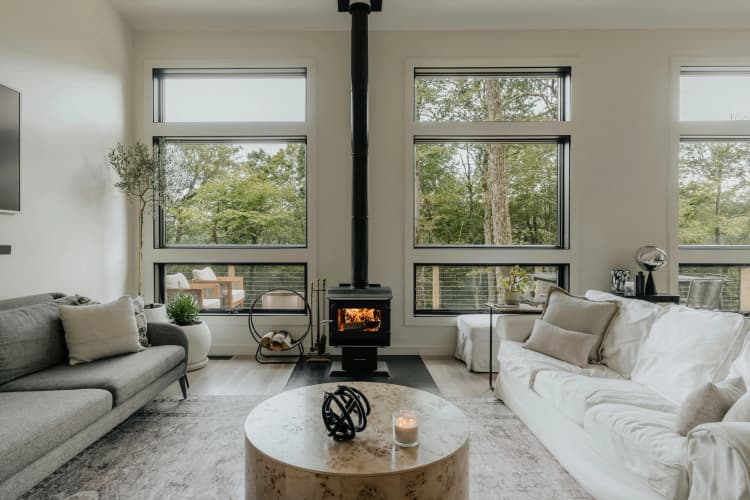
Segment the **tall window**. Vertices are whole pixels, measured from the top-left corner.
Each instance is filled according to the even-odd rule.
[[[485,301],[503,301],[501,282],[513,265],[495,265],[497,261],[526,264],[534,282],[527,287],[526,302],[539,305],[548,288],[536,282],[537,277],[563,284],[565,272],[560,272],[561,251],[567,247],[567,184],[570,141],[570,68],[450,68],[414,67],[414,113],[409,134],[414,146],[413,197],[413,249],[410,253],[414,279],[414,313],[424,315],[483,309]],[[535,256],[521,251],[525,249],[548,250]]]
[[[750,261],[750,122],[750,68],[739,66],[705,67],[684,67],[680,71],[679,127],[680,135],[678,166],[679,194],[680,293],[684,302],[697,307],[733,310],[747,310],[750,298],[750,277],[745,264]]]
[[[157,290],[163,301],[179,292],[191,294],[206,312],[234,312],[247,309],[264,288],[285,287],[304,293],[306,289],[307,263],[310,259],[307,229],[307,144],[309,129],[307,105],[307,70],[303,68],[199,69],[154,68],[153,73],[154,105],[154,142],[169,159],[165,175],[165,200],[156,218],[156,240]],[[248,260],[237,261],[240,254]],[[235,249],[247,249],[238,255]]]

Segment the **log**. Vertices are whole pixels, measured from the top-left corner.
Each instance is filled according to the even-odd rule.
[[[260,345],[265,348],[268,349],[270,348],[273,337],[276,333],[275,331],[270,331],[263,335],[263,336],[260,341]]]
[[[272,338],[270,345],[270,350],[275,351],[282,351],[291,348],[292,344],[292,340],[290,334],[286,331],[282,330],[276,333]]]

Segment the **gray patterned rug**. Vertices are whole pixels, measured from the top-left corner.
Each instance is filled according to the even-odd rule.
[[[58,470],[22,498],[37,500],[101,500],[242,499],[244,459],[243,428],[245,416],[264,398],[249,396],[194,396],[185,402],[173,397],[155,400]],[[590,498],[503,403],[492,399],[452,399],[466,414],[471,424],[471,498],[479,500],[586,500]]]

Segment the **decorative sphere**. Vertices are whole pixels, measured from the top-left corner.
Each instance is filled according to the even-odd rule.
[[[654,271],[659,269],[665,265],[667,261],[667,255],[665,251],[654,246],[643,246],[636,251],[635,258],[636,261],[641,268],[646,271]]]

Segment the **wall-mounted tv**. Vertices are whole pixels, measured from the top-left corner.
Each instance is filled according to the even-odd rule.
[[[20,93],[0,84],[0,212],[15,213],[20,211]]]

